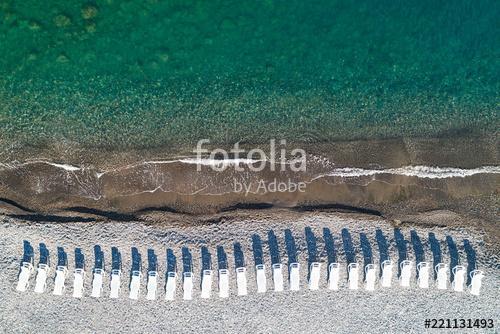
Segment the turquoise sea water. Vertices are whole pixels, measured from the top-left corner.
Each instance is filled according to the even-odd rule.
[[[108,0],[104,1],[0,1],[0,146],[49,145],[62,140],[90,147],[133,148],[190,145],[203,137],[218,142],[263,142],[272,137],[307,142],[411,136],[435,136],[453,133],[494,131],[499,126],[500,28],[500,2],[487,0],[421,1],[271,1]]]

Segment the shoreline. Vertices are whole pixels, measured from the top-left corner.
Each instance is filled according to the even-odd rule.
[[[334,208],[361,212],[372,211],[388,217],[405,213],[447,209],[495,221],[495,209],[499,191],[498,182],[498,138],[494,133],[489,136],[464,138],[456,137],[425,139],[395,139],[307,144],[303,146],[288,145],[287,149],[299,147],[306,151],[307,168],[306,172],[274,171],[267,166],[260,172],[251,171],[247,162],[241,172],[229,167],[223,172],[214,171],[205,163],[199,172],[192,156],[183,151],[168,150],[168,155],[158,150],[135,151],[91,152],[62,145],[37,151],[25,150],[17,156],[18,150],[4,154],[0,163],[0,212],[14,215],[28,215],[34,220],[44,220],[46,216],[63,217],[99,217],[101,213],[134,215],[156,210],[195,215],[228,211],[243,208],[258,208],[281,207],[296,209],[307,208]],[[305,191],[276,191],[259,192],[261,183],[305,183]],[[269,147],[242,143],[241,147],[247,151],[255,147],[269,153]],[[235,187],[236,181],[243,186],[238,191]],[[206,145],[209,150],[216,148]]]
[[[497,132],[487,134],[442,136],[430,138],[407,137],[324,142],[319,141],[311,142],[287,142],[286,149],[301,148],[309,154],[334,164],[338,167],[363,168],[396,168],[411,165],[419,165],[464,168],[473,168],[491,165],[498,165],[500,140]],[[21,162],[36,160],[44,160],[61,164],[78,165],[86,165],[100,169],[111,169],[146,161],[168,160],[193,157],[196,142],[189,144],[160,147],[150,147],[142,149],[112,149],[104,147],[92,148],[74,142],[60,141],[48,143],[43,146],[32,146],[24,144],[17,144],[0,138],[0,163]],[[257,148],[269,152],[269,143],[256,143],[240,142],[240,147],[247,152],[251,149]],[[223,144],[209,144],[204,146],[209,150],[220,148],[229,152],[233,147],[234,142]]]
[[[66,167],[45,163],[35,163],[16,168],[0,170],[2,196],[0,200],[0,209],[6,214],[26,216],[33,220],[44,220],[45,215],[56,214],[52,220],[61,217],[115,216],[134,217],[152,211],[165,211],[190,215],[212,214],[246,208],[264,209],[274,207],[289,208],[295,210],[335,209],[354,212],[365,212],[388,217],[404,213],[446,209],[472,214],[495,222],[495,200],[498,195],[498,181],[500,173],[498,168],[469,170],[432,174],[436,169],[424,169],[420,174],[398,174],[388,170],[365,170],[354,172],[334,169],[329,171],[322,165],[305,173],[283,172],[266,170],[253,172],[246,168],[240,173],[228,167],[224,172],[215,172],[205,165],[201,172],[196,171],[196,164],[173,163],[143,164],[119,170],[113,170],[103,173],[87,168]],[[283,191],[275,189],[277,184],[291,187]],[[303,184],[304,188],[292,190],[291,185]],[[269,188],[262,188],[263,184]]]

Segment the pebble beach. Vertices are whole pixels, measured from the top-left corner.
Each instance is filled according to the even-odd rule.
[[[328,260],[322,235],[324,227],[332,232],[339,263],[346,263],[341,237],[341,229],[347,229],[352,237],[357,262],[364,263],[358,236],[365,232],[371,245],[374,262],[379,264],[379,254],[374,232],[378,229],[387,237],[389,245],[389,258],[398,261],[398,251],[394,239],[394,226],[387,220],[368,216],[327,212],[299,213],[272,210],[264,213],[236,215],[224,218],[216,224],[212,223],[189,225],[171,217],[163,217],[163,224],[150,224],[142,222],[50,223],[31,223],[4,217],[1,226],[0,291],[2,302],[0,306],[0,329],[10,333],[70,333],[167,332],[178,333],[207,331],[211,332],[302,333],[306,327],[308,332],[367,333],[417,333],[438,331],[424,328],[425,318],[466,318],[493,319],[498,324],[499,257],[484,240],[482,232],[465,226],[439,227],[399,226],[406,240],[410,240],[410,230],[418,233],[424,246],[425,259],[432,261],[432,254],[427,241],[430,232],[440,241],[444,263],[451,263],[450,254],[445,241],[446,236],[451,236],[457,245],[460,264],[468,266],[462,240],[467,239],[477,253],[476,266],[485,273],[480,296],[475,296],[466,291],[438,290],[432,280],[430,289],[419,289],[413,276],[410,288],[400,287],[395,274],[391,288],[381,288],[378,284],[374,292],[365,291],[361,280],[358,290],[348,290],[346,284],[346,271],[342,270],[340,290],[327,290],[326,271]],[[63,296],[52,296],[53,280],[48,278],[47,292],[38,295],[30,289],[23,293],[15,291],[19,266],[23,253],[23,242],[27,238],[37,252],[38,242],[44,242],[51,253],[54,271],[57,246],[64,247],[68,254],[68,270],[73,270],[73,248],[80,247],[86,257],[85,296],[80,299],[71,297],[71,274],[67,281],[67,293]],[[302,266],[300,291],[289,291],[286,283],[284,292],[273,292],[267,236],[271,229],[277,237],[282,262],[286,265],[287,257],[283,233],[289,229],[295,238],[298,261]],[[90,297],[93,257],[93,247],[98,243],[105,253],[105,263],[110,264],[110,247],[118,247],[122,253],[123,265],[122,291],[119,299],[109,299],[109,277],[105,276],[103,295],[99,299]],[[147,268],[146,259],[147,249],[153,249],[158,256],[160,289],[155,301],[145,300],[146,282],[143,278],[139,300],[128,299],[128,275],[131,263],[130,247],[137,247],[143,258],[143,268]],[[213,269],[217,270],[216,247],[221,246],[226,250],[231,278],[229,298],[219,299],[214,281],[211,299],[200,299],[200,249],[204,245],[212,254]],[[192,255],[194,282],[193,300],[182,300],[182,283],[178,283],[176,301],[164,301],[165,263],[165,249],[170,248],[181,262],[182,247],[187,247]],[[305,228],[310,228],[315,237],[319,261],[322,265],[320,289],[312,292],[307,286],[308,247],[304,235]],[[249,292],[247,296],[236,296],[232,248],[235,241],[241,243],[246,265]],[[268,292],[256,293],[252,235],[261,236],[267,275]],[[415,255],[409,243],[407,250],[409,259],[415,261]],[[492,329],[463,330],[462,332],[496,332]],[[182,264],[177,263],[178,273],[182,272]]]

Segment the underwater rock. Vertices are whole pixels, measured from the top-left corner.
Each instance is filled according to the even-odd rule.
[[[96,17],[98,13],[98,9],[95,6],[89,5],[82,8],[81,13],[82,18],[86,20],[92,19]]]
[[[54,19],[54,24],[58,27],[60,28],[70,26],[72,23],[71,19],[67,16],[63,14],[59,14],[61,15],[57,15]]]

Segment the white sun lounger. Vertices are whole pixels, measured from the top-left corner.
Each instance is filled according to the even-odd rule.
[[[256,265],[256,273],[257,287],[257,291],[258,293],[262,293],[266,292],[267,289],[266,282],[265,265],[263,264],[258,264],[260,265]]]
[[[202,276],[201,291],[201,298],[210,298],[211,294],[212,284],[212,270],[203,270]]]
[[[442,290],[447,289],[447,282],[448,278],[447,275],[448,267],[445,263],[440,263],[435,266],[435,270],[437,274],[437,288]]]
[[[390,260],[386,260],[382,262],[381,267],[382,268],[381,285],[383,287],[391,287],[393,271],[393,262]]]
[[[65,288],[65,279],[67,274],[67,270],[66,266],[57,266],[56,270],[56,274],[54,283],[54,287],[53,294],[56,295],[63,295]]]
[[[149,271],[148,273],[147,290],[146,299],[149,300],[155,300],[156,298],[157,287],[158,273],[157,271]]]
[[[219,297],[222,298],[228,298],[229,296],[229,271],[226,269],[219,269]]]
[[[139,270],[136,270],[132,271],[131,279],[129,287],[129,298],[135,300],[137,300],[139,296],[141,279],[142,278],[142,274]]]
[[[452,284],[452,289],[457,292],[463,292],[464,290],[465,277],[466,273],[466,269],[464,266],[458,265],[452,269],[452,270],[454,278]]]
[[[23,262],[21,266],[19,275],[18,279],[18,283],[16,289],[18,291],[25,292],[29,285],[29,279],[33,270],[33,266],[31,263],[27,262]]]
[[[279,292],[279,291],[283,291],[283,281],[282,264],[278,263],[276,263],[272,265],[272,269],[274,286],[274,291]]]
[[[290,290],[295,291],[296,291],[300,290],[300,264],[298,263],[291,263],[290,266],[290,275],[289,273],[290,279],[289,277],[290,283]]]
[[[374,291],[375,289],[376,275],[376,269],[374,264],[367,264],[365,267],[365,289],[368,291]]]
[[[114,299],[119,297],[119,295],[121,284],[121,270],[119,269],[114,269],[111,271],[110,288],[110,298]]]
[[[310,290],[317,290],[319,289],[319,285],[321,269],[321,263],[316,262],[312,262],[310,268],[309,287]]]
[[[237,291],[237,295],[240,296],[247,295],[247,285],[246,272],[246,268],[244,267],[238,267],[240,268],[236,268],[236,273]]]
[[[473,270],[470,274],[471,279],[471,283],[469,287],[470,289],[470,293],[477,296],[480,294],[481,284],[482,286],[482,279],[484,278],[484,274],[483,271],[479,270]]]
[[[172,301],[175,299],[176,281],[177,274],[174,272],[168,272],[167,275],[166,289],[165,298],[167,300]]]
[[[405,260],[400,263],[401,268],[400,281],[400,285],[403,287],[410,287],[411,280],[411,276],[413,264],[412,261],[408,260]]]
[[[183,275],[183,299],[186,300],[192,300],[193,284],[193,273],[191,272],[184,272]]]
[[[419,288],[429,288],[429,284],[430,268],[431,268],[429,263],[427,262],[421,262],[417,264],[418,277],[417,282]]]
[[[359,277],[359,265],[356,263],[350,263],[348,266],[348,288],[354,290],[358,289]]]
[[[95,298],[99,298],[101,295],[103,288],[103,280],[104,270],[99,268],[95,268],[94,271],[93,277],[92,288],[91,296]]]
[[[78,268],[74,270],[73,293],[73,297],[77,298],[81,298],[83,297],[84,283],[85,272],[83,268]]]
[[[339,288],[340,271],[340,267],[339,263],[332,263],[329,265],[329,269],[328,288],[331,290],[338,290]]]
[[[46,285],[46,281],[50,267],[46,264],[41,263],[38,265],[37,272],[37,276],[36,276],[34,292],[38,293],[42,293],[45,292]]]

